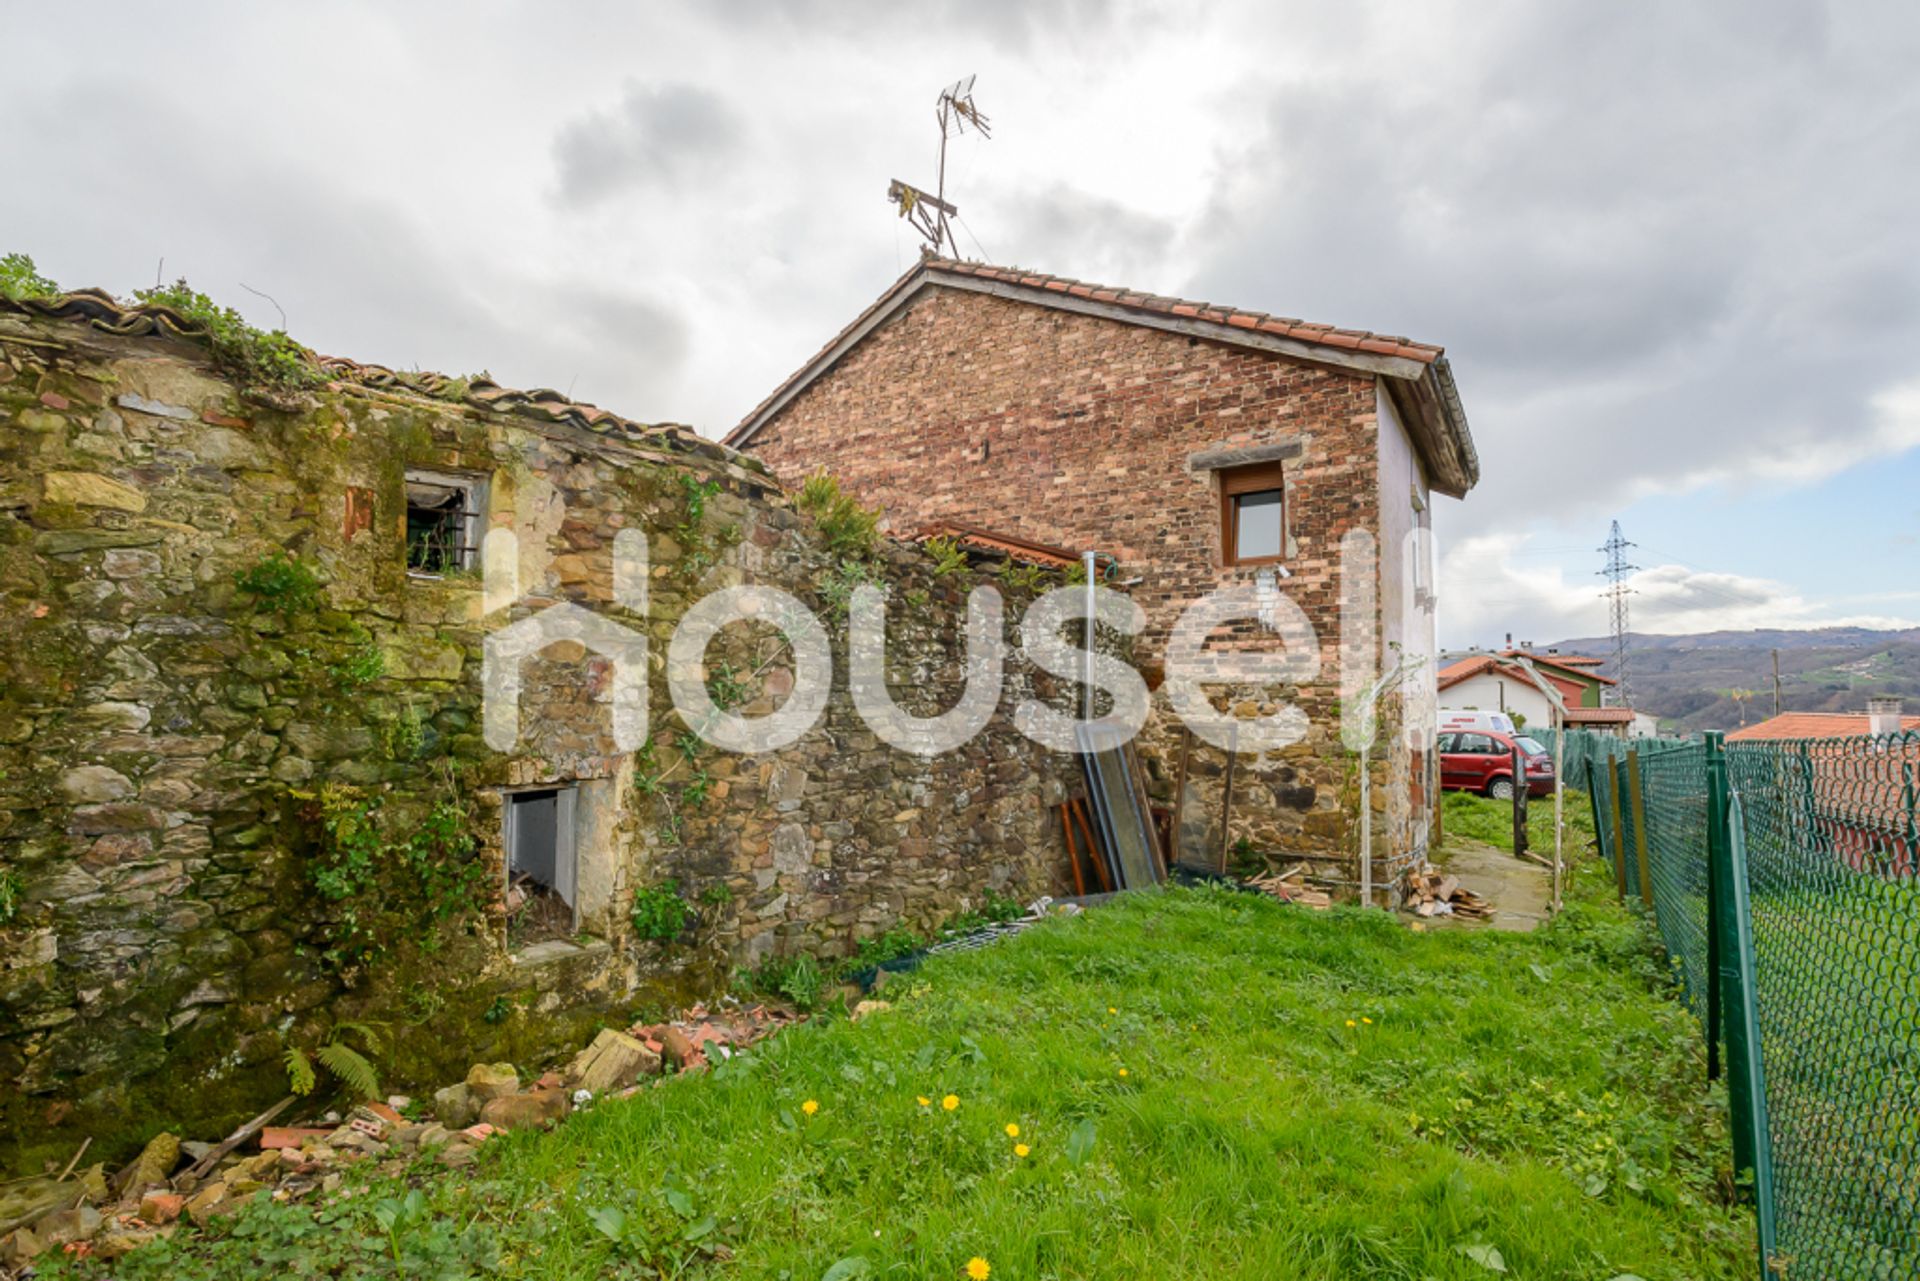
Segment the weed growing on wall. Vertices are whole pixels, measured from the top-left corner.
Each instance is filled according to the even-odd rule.
[[[677,937],[686,927],[692,915],[691,907],[681,895],[678,880],[669,879],[656,886],[644,887],[636,892],[630,916],[636,936],[644,940],[665,941]]]
[[[955,539],[945,536],[936,536],[925,541],[921,546],[933,559],[933,574],[940,579],[966,573],[970,567],[970,562],[966,552]]]
[[[24,885],[18,873],[10,868],[0,868],[0,928],[10,924],[19,917],[24,891]]]
[[[682,496],[682,518],[669,532],[682,547],[682,555],[676,571],[682,582],[689,585],[698,581],[725,553],[740,541],[741,533],[738,524],[728,523],[709,534],[704,527],[707,503],[724,488],[720,480],[700,477],[689,471],[676,473]]]
[[[805,481],[797,500],[798,507],[814,519],[823,536],[826,550],[833,555],[845,558],[868,556],[876,549],[880,511],[863,506],[843,491],[836,480],[825,472],[817,472]]]
[[[318,603],[320,584],[315,572],[304,562],[283,552],[276,552],[235,573],[234,580],[237,587],[252,597],[256,608],[285,615],[311,609]]]

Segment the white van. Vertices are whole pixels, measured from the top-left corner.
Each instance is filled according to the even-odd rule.
[[[1441,710],[1438,714],[1438,732],[1443,733],[1468,731],[1497,732],[1511,737],[1517,734],[1518,730],[1509,716],[1500,712]]]

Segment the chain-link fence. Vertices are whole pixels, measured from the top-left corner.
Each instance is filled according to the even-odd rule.
[[[1737,1168],[1750,1178],[1769,1276],[1850,1279],[1920,1278],[1920,809],[1920,734],[1830,740],[1661,743],[1583,742],[1583,769],[1566,771],[1569,784],[1589,786],[1603,856],[1612,862],[1620,892],[1648,907],[1708,1039],[1710,1075],[1719,1075],[1724,1051]]]

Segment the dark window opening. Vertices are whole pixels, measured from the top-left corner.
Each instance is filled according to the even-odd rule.
[[[574,828],[576,789],[569,787],[509,793],[506,798],[505,835],[507,882],[506,905],[509,945],[516,950],[539,942],[571,938],[576,928],[577,867]]]
[[[411,472],[406,476],[406,543],[407,569],[412,572],[435,575],[472,568],[476,562],[478,511],[474,482]]]
[[[1282,561],[1286,553],[1285,497],[1281,465],[1273,462],[1221,471],[1222,529],[1223,562],[1228,566]]]

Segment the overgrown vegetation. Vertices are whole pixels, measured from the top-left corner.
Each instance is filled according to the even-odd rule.
[[[194,326],[202,329],[215,360],[245,385],[279,391],[293,391],[319,385],[323,378],[308,349],[291,339],[283,330],[264,331],[249,324],[235,309],[221,306],[180,279],[169,285],[136,291],[136,298],[144,304],[168,307]]]
[[[0,295],[14,301],[57,297],[62,291],[54,281],[39,273],[31,257],[22,253],[10,253],[0,257]]]
[[[283,615],[311,610],[317,604],[320,590],[319,580],[313,569],[300,559],[283,552],[275,552],[234,574],[235,586],[252,597],[258,609]]]
[[[724,488],[718,479],[700,477],[690,471],[682,470],[676,474],[682,500],[681,520],[669,530],[681,549],[681,556],[675,571],[683,584],[691,586],[719,561],[724,553],[739,542],[741,534],[738,524],[730,522],[709,533],[704,524],[708,502]]]
[[[307,864],[308,881],[331,906],[325,958],[342,969],[375,961],[403,940],[428,953],[440,946],[442,927],[451,920],[475,912],[481,905],[486,878],[464,808],[449,794],[411,821],[387,813],[386,795],[342,784],[328,784],[316,793],[295,792],[319,834]]]
[[[380,1180],[320,1212],[259,1198],[237,1215],[144,1248],[112,1265],[126,1279],[257,1277],[262,1261],[295,1260],[303,1275],[469,1275],[495,1267],[513,1277],[957,1277],[977,1257],[995,1279],[1280,1278],[1734,1278],[1752,1273],[1751,1221],[1730,1203],[1722,1102],[1703,1085],[1700,1041],[1688,1015],[1669,999],[1642,926],[1614,906],[1602,867],[1582,861],[1565,915],[1539,933],[1412,932],[1385,914],[1347,908],[1319,914],[1224,890],[1168,890],[1034,929],[988,949],[937,958],[885,991],[893,1009],[858,1022],[816,1019],[711,1069],[581,1113],[556,1130],[490,1139],[474,1172]],[[100,1275],[101,1263],[57,1258],[52,1275]]]
[[[630,915],[631,923],[637,937],[644,940],[667,941],[680,935],[692,917],[692,909],[680,892],[677,879],[668,879],[655,886],[644,887],[636,891]]]
[[[825,548],[832,555],[842,558],[862,558],[871,555],[877,546],[879,511],[865,507],[844,491],[831,475],[821,470],[808,477],[797,498],[797,507],[814,519],[823,536]]]
[[[1512,802],[1497,801],[1466,792],[1449,790],[1442,794],[1442,826],[1444,843],[1459,840],[1478,841],[1511,852],[1513,845]],[[1569,860],[1593,849],[1595,838],[1590,801],[1586,793],[1568,789],[1564,796],[1563,809],[1565,822],[1564,851]],[[1528,845],[1533,852],[1550,858],[1554,845],[1552,797],[1532,798],[1528,805]]]

